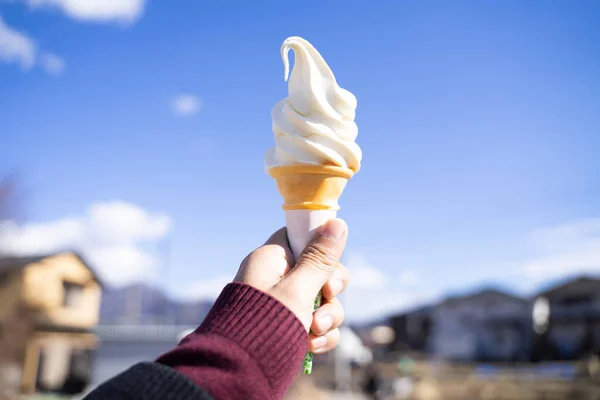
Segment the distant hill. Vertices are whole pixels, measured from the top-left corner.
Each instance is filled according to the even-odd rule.
[[[161,324],[198,325],[205,318],[214,301],[203,300],[187,302],[171,299],[161,289],[145,284],[135,284],[120,288],[114,288],[106,287],[103,291],[100,318],[100,324]]]

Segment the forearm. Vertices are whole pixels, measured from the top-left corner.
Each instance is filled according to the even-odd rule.
[[[87,396],[85,400],[124,400],[183,399],[196,398],[201,400],[282,399],[292,383],[299,370],[303,356],[307,348],[307,335],[302,324],[291,311],[277,300],[265,293],[246,285],[235,283],[226,286],[202,324],[195,332],[184,338],[178,346],[158,359],[156,363],[144,363],[138,364],[103,384]]]
[[[234,283],[225,288],[202,325],[193,333],[187,336],[176,348],[160,357],[157,362],[171,367],[203,388],[217,400],[240,399],[281,399],[290,387],[300,368],[303,356],[307,349],[307,335],[302,324],[291,311],[274,298],[258,290],[246,285]]]

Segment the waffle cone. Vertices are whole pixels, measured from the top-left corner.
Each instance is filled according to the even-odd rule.
[[[269,173],[275,180],[279,191],[284,199],[283,210],[339,210],[338,200],[342,193],[348,180],[355,174],[351,169],[334,166],[305,164],[281,166],[270,168]]]

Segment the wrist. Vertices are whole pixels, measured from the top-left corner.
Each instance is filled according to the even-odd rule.
[[[302,323],[291,310],[274,297],[251,286],[241,283],[230,283],[225,287],[204,321],[195,332],[183,339],[178,347],[192,349],[195,343],[200,343],[207,340],[212,341],[219,337],[231,343],[235,343],[235,347],[247,354],[241,358],[250,359],[252,368],[258,368],[266,378],[276,395],[275,398],[282,398],[284,393],[289,389],[301,366],[303,357],[308,348],[308,335]]]

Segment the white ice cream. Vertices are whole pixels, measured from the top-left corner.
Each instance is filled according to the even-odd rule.
[[[298,164],[317,164],[338,166],[351,169],[355,172],[359,170],[362,157],[361,150],[355,141],[358,133],[358,128],[354,121],[357,102],[356,97],[348,91],[338,86],[334,75],[323,58],[309,42],[299,37],[290,37],[282,43],[281,52],[285,70],[285,81],[289,76],[288,89],[289,96],[276,104],[272,111],[273,129],[276,146],[268,150],[265,159],[265,166],[267,170],[275,166]],[[294,49],[295,61],[290,77],[288,52]]]

